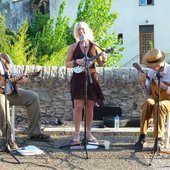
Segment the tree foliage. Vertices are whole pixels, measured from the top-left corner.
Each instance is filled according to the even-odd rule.
[[[1,27],[0,32],[0,51],[4,51],[9,52],[11,47],[11,44],[14,40],[15,42],[14,34],[11,34],[11,33],[7,27],[6,29],[5,20],[4,22],[4,17],[2,16],[0,16],[0,29]]]
[[[25,20],[19,31],[17,35],[17,40],[13,43],[15,44],[11,45],[11,51],[9,52],[12,59],[14,63],[16,63],[20,65],[23,65],[30,64],[34,61],[32,61],[34,53],[34,49],[30,48],[32,47],[32,43],[31,42],[27,36],[28,26],[28,22]]]
[[[114,48],[114,52],[112,53],[108,59],[106,66],[112,66],[113,64],[117,64],[121,57],[122,57],[121,52],[125,49],[121,47],[120,46],[120,41],[117,34],[113,32],[109,33],[109,29],[114,25],[114,21],[117,19],[118,15],[118,13],[114,12],[110,13],[110,9],[112,5],[113,0],[81,0],[78,7],[77,17],[75,21],[75,22],[84,21],[88,23],[93,31],[95,36],[95,40],[98,42],[101,47],[105,47],[105,48],[109,47],[113,47]]]

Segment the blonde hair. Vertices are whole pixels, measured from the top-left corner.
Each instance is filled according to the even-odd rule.
[[[78,34],[78,30],[79,28],[83,28],[87,39],[91,41],[94,41],[93,31],[89,28],[88,24],[84,22],[80,22],[76,24],[75,23],[74,30],[74,36],[76,40],[77,43],[79,40],[80,40]]]

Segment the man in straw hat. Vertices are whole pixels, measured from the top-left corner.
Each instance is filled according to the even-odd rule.
[[[146,99],[142,107],[141,113],[140,126],[140,135],[138,140],[134,145],[136,149],[141,149],[141,151],[145,145],[146,147],[146,140],[147,130],[152,117],[154,118],[154,134],[155,138],[158,137],[158,149],[160,150],[164,148],[163,134],[163,130],[166,116],[170,110],[170,86],[167,85],[168,82],[170,85],[170,65],[165,62],[166,57],[165,53],[158,49],[150,49],[144,56],[143,62],[149,69],[147,76],[144,72],[139,75],[139,81],[144,91],[146,98]],[[155,122],[157,122],[158,100],[157,91],[158,93],[158,73],[160,73],[161,74],[160,79],[160,93],[159,112],[158,123]],[[155,95],[154,92],[153,87],[157,87],[155,89]],[[161,92],[163,92],[163,98]]]

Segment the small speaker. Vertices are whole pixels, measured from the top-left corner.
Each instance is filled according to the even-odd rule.
[[[122,109],[119,107],[105,106],[97,107],[96,105],[94,108],[94,113],[93,120],[103,120],[104,117],[108,115],[110,115],[114,117],[115,116],[118,114],[120,118],[122,115]]]

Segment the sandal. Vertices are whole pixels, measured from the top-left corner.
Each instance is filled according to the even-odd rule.
[[[80,144],[81,143],[80,138],[80,132],[75,132],[74,137],[71,141],[71,144]]]
[[[88,131],[87,134],[87,141],[90,142],[94,143],[98,143],[97,139],[93,136],[91,132]]]
[[[74,139],[72,140],[71,140],[70,144],[72,145],[76,145],[76,144],[80,145],[81,143],[80,139],[79,141],[75,141]]]
[[[33,135],[29,137],[29,140],[40,141],[49,141],[51,139],[49,135],[44,134],[40,134],[38,135]]]

